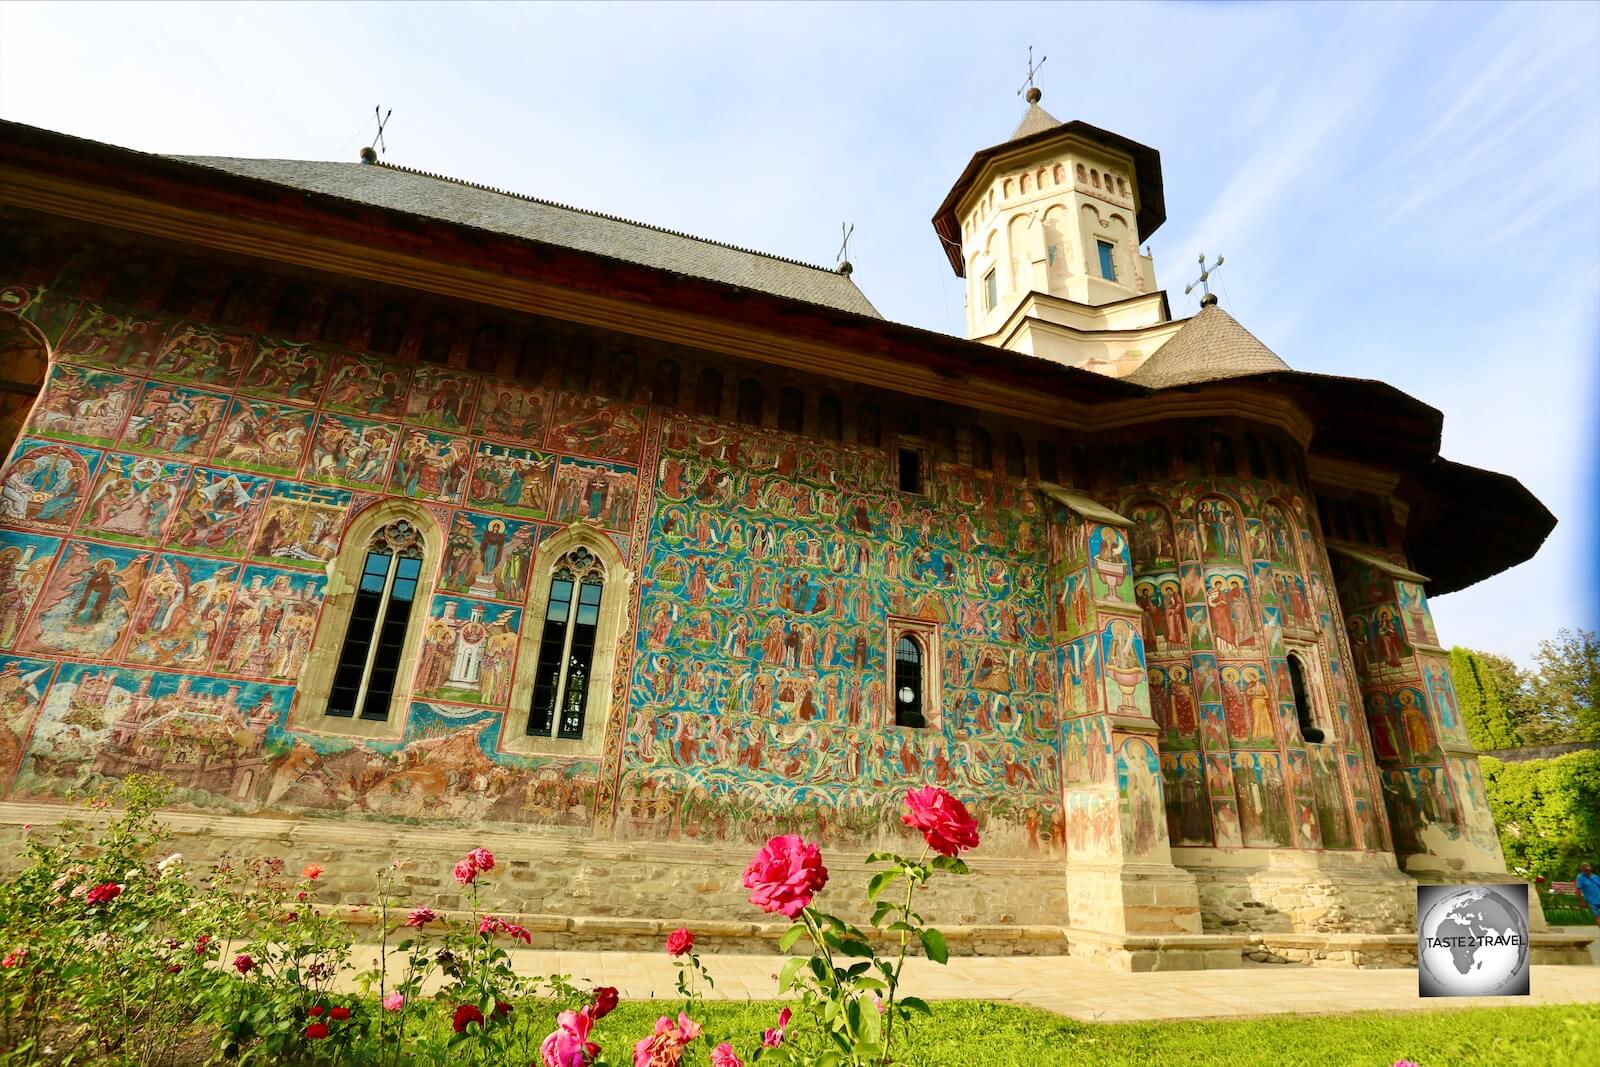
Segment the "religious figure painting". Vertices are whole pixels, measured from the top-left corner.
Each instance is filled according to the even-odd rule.
[[[1212,810],[1202,756],[1196,752],[1162,753],[1161,760],[1169,839],[1173,845],[1211,845],[1213,841],[1211,829]]]
[[[279,480],[274,485],[253,543],[251,556],[257,560],[308,568],[321,568],[336,555],[339,536],[352,495],[349,491]]]
[[[59,440],[94,445],[110,445],[115,441],[124,421],[132,409],[139,382],[115,373],[91,371],[65,363],[55,363],[44,388],[34,405],[27,427],[30,432]]]
[[[234,399],[211,459],[214,464],[265,474],[294,475],[298,472],[313,416],[309,411],[270,402]]]
[[[223,395],[151,381],[146,383],[138,402],[122,433],[121,442],[124,447],[169,458],[203,458],[208,454],[221,426],[228,401]]]
[[[540,518],[550,513],[551,487],[557,460],[547,453],[483,442],[479,444],[468,495],[468,504],[505,513]]]
[[[1206,609],[1213,646],[1219,655],[1225,657],[1264,653],[1266,649],[1262,620],[1253,602],[1248,578],[1242,568],[1225,568],[1208,567],[1206,574]]]
[[[416,368],[405,409],[406,423],[448,431],[465,432],[470,428],[478,391],[479,376],[436,366],[422,365]]]
[[[327,579],[321,574],[306,574],[260,566],[246,566],[239,584],[232,610],[216,644],[213,669],[231,674],[280,681],[298,681],[314,635]]]
[[[0,649],[10,649],[15,642],[40,590],[44,588],[61,539],[0,528]]]
[[[1104,693],[1101,681],[1100,654],[1100,638],[1098,634],[1090,634],[1060,647],[1060,671],[1071,714],[1081,715],[1105,710]]]
[[[1175,570],[1177,563],[1176,538],[1171,520],[1165,507],[1156,502],[1144,502],[1133,506],[1128,514],[1132,522],[1130,533],[1132,559],[1141,575],[1154,571]]]
[[[1234,752],[1232,757],[1237,806],[1245,845],[1255,847],[1285,847],[1291,844],[1288,820],[1287,798],[1279,754],[1267,752]]]
[[[1230,799],[1213,800],[1213,823],[1216,846],[1220,848],[1241,848],[1244,844],[1237,801]]]
[[[356,415],[398,420],[403,414],[412,372],[410,364],[378,357],[345,353],[338,356],[329,371],[324,406],[333,410]]]
[[[1434,761],[1440,756],[1429,721],[1426,705],[1420,691],[1415,688],[1407,686],[1396,689],[1392,694],[1391,698],[1395,719],[1399,723],[1409,761],[1414,764]]]
[[[1196,513],[1201,539],[1202,556],[1207,563],[1242,563],[1244,558],[1238,512],[1232,503],[1220,497],[1208,497],[1198,502]]]
[[[1110,526],[1096,526],[1091,529],[1089,540],[1090,568],[1095,576],[1095,590],[1098,599],[1120,602],[1131,602],[1133,594],[1130,563],[1127,554],[1127,539],[1120,530]]]
[[[449,503],[460,503],[467,484],[467,474],[471,456],[471,440],[407,427],[398,445],[393,473],[390,478],[390,491],[418,499]]]
[[[549,421],[551,403],[550,392],[537,385],[487,377],[482,383],[480,400],[472,424],[472,433],[522,444],[537,444],[543,441]]]
[[[610,400],[589,394],[561,391],[557,396],[548,442],[550,448],[597,459],[638,462],[642,453],[644,426],[649,407],[620,400]]]
[[[57,357],[68,362],[139,372],[146,371],[154,359],[165,331],[165,323],[156,317],[140,314],[119,314],[92,303],[86,303],[64,337],[56,353]]]
[[[22,756],[26,738],[30,732],[35,714],[39,711],[57,665],[55,661],[0,655],[0,777],[8,783]]]
[[[239,564],[194,557],[164,554],[156,560],[133,617],[125,661],[188,670],[203,670],[208,666],[222,630],[238,577]]]
[[[1406,634],[1412,644],[1438,645],[1438,637],[1433,625],[1424,588],[1419,584],[1398,579],[1395,583],[1395,594]]]
[[[0,523],[43,530],[64,532],[70,529],[88,491],[102,456],[97,450],[53,443],[38,439],[23,438],[15,444],[10,462],[0,473]]]
[[[523,603],[527,598],[529,574],[540,528],[534,524],[466,511],[456,511],[449,531],[439,581],[441,590],[477,597]]]
[[[1441,739],[1467,744],[1468,740],[1460,713],[1449,669],[1449,660],[1439,656],[1425,655],[1419,657],[1422,673],[1422,681],[1426,705],[1432,708]]]
[[[552,515],[556,520],[565,523],[577,520],[587,520],[605,527],[624,527],[630,522],[638,492],[638,474],[635,468],[612,464],[593,463],[562,459],[555,484]]]
[[[423,698],[505,707],[509,697],[521,615],[520,609],[457,597],[435,596],[424,632],[424,639],[417,670],[416,689]]]
[[[121,643],[141,591],[151,557],[147,551],[71,541],[39,596],[36,612],[24,630],[18,649],[99,659],[111,658]]]
[[[1259,663],[1241,663],[1225,663],[1222,668],[1223,703],[1227,719],[1229,734],[1233,747],[1273,747],[1277,734],[1275,725],[1277,700],[1270,686],[1265,670]]]
[[[268,479],[245,474],[196,467],[168,533],[168,545],[237,559],[244,555],[264,506],[270,484]]]
[[[1202,746],[1209,752],[1226,752],[1230,749],[1225,706],[1220,704],[1201,704],[1200,709],[1200,734]]]
[[[332,352],[309,343],[262,337],[257,340],[253,355],[241,381],[240,392],[295,404],[316,404],[320,398],[328,366],[333,359]]]
[[[1116,841],[1119,829],[1118,806],[1114,798],[1099,790],[1073,790],[1067,796],[1067,837],[1071,856],[1079,861],[1111,858],[1116,855]]]
[[[324,412],[319,416],[304,469],[304,477],[314,481],[356,489],[380,490],[383,486],[401,429],[391,424]]]
[[[1114,618],[1101,634],[1100,653],[1106,680],[1106,706],[1118,714],[1148,716],[1149,688],[1143,645],[1134,624],[1126,619]]]
[[[251,338],[246,334],[231,333],[198,324],[185,322],[173,326],[166,335],[150,372],[153,376],[174,379],[196,384],[230,388],[236,384],[244,365]]]
[[[1161,770],[1158,756],[1149,743],[1140,738],[1129,737],[1121,739],[1116,759],[1124,859],[1135,860],[1150,858],[1164,841],[1161,790]]]
[[[1312,747],[1311,757],[1312,792],[1320,830],[1322,847],[1333,849],[1349,849],[1355,847],[1356,843],[1340,780],[1340,759],[1330,746],[1321,745]]]
[[[159,543],[166,525],[181,498],[190,468],[184,463],[165,463],[142,456],[113,453],[107,453],[95,488],[79,522],[80,531],[100,538],[133,544],[152,545]]]

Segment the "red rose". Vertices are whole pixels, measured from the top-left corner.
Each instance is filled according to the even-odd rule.
[[[492,1016],[495,1019],[502,1019],[508,1016],[513,1010],[513,1006],[508,1002],[497,1000]]]
[[[479,872],[486,872],[492,870],[495,866],[495,857],[491,851],[481,846],[470,851],[467,858],[471,860]]]
[[[347,1020],[350,1016],[350,1010],[346,1007],[340,1006],[336,1006],[328,1012],[330,1020],[340,1021]]]
[[[978,826],[961,802],[943,789],[931,787],[908,791],[905,800],[907,813],[902,816],[904,824],[921,831],[929,847],[944,856],[955,856],[979,844]]]
[[[308,1040],[320,1040],[326,1038],[329,1033],[329,1028],[326,1023],[317,1022],[309,1025],[305,1028],[304,1037]]]
[[[303,876],[309,880],[316,880],[323,873],[323,869],[319,864],[307,864],[303,869]]]
[[[85,896],[86,903],[90,905],[97,905],[103,903],[108,903],[120,896],[123,890],[122,886],[116,883],[108,882],[97,885],[89,890]]]
[[[667,938],[665,946],[669,955],[676,957],[681,956],[692,951],[694,943],[694,936],[687,928],[679,928],[671,933]]]
[[[614,987],[599,987],[594,990],[594,1003],[591,1017],[598,1020],[609,1014],[618,1004],[620,999],[618,990]]]
[[[455,1009],[452,1019],[452,1026],[455,1033],[462,1033],[470,1025],[475,1024],[482,1026],[484,1019],[482,1012],[475,1005],[467,1004],[462,1004]]]
[[[321,1005],[316,1005],[308,1009],[308,1015],[313,1018],[322,1016],[325,1010]]]
[[[470,856],[456,863],[453,873],[455,878],[461,885],[468,885],[473,883],[479,873],[479,869]]]
[[[255,967],[255,962],[252,957],[247,954],[239,954],[232,963],[236,969],[241,975],[246,974]]]
[[[759,850],[745,871],[743,885],[752,890],[749,901],[768,913],[782,914],[793,920],[811,902],[813,895],[826,885],[828,873],[822,862],[819,847],[805,841],[797,834],[774,836]]]

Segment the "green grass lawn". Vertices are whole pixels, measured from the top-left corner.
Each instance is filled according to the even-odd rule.
[[[1600,1063],[1600,1004],[1265,1018],[1239,1021],[1189,1021],[1105,1024],[1083,1023],[1028,1007],[980,1001],[944,1001],[933,1004],[934,1017],[916,1028],[912,1045],[901,1047],[897,1062],[925,1067],[1048,1067],[1074,1065],[1150,1067],[1161,1064],[1291,1067],[1317,1065],[1388,1067],[1404,1057],[1426,1067],[1572,1067]],[[711,1035],[732,1040],[747,1059],[763,1028],[773,1025],[780,1004],[711,1002],[696,1010]],[[624,1003],[598,1025],[594,1034],[613,1063],[629,1063],[633,1042],[650,1033],[656,1017],[681,1005],[671,1001]]]

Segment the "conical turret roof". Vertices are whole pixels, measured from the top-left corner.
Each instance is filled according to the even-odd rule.
[[[1131,383],[1158,389],[1292,369],[1286,363],[1213,301],[1208,304],[1181,328],[1138,369],[1126,378]]]
[[[1040,95],[1037,90],[1030,90],[1028,111],[1009,139],[1014,141],[1061,126],[1062,122],[1041,107],[1039,103]]]

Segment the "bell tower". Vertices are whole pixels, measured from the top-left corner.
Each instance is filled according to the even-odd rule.
[[[1140,251],[1142,243],[1164,222],[1165,212],[1159,153],[1154,149],[1080,121],[1063,123],[1042,108],[1040,89],[1027,88],[1027,112],[1008,140],[974,155],[932,220],[955,273],[966,281],[966,336],[983,342],[1113,374],[1127,373],[1171,334],[1170,329],[1144,334],[1170,322],[1164,293],[1158,291],[1152,258]],[[1133,331],[1121,339],[1104,335]]]

